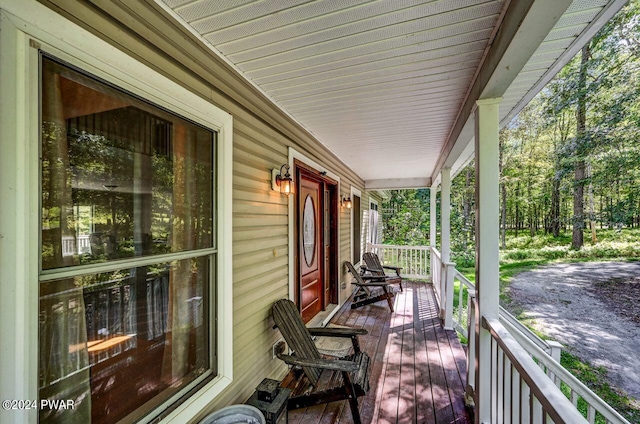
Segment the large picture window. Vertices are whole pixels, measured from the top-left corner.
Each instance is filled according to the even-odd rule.
[[[41,268],[39,288],[39,398],[75,401],[73,410],[40,411],[41,422],[104,422],[131,421],[142,417],[217,375],[214,325],[216,314],[214,306],[217,251],[216,240],[216,132],[150,103],[43,54],[40,73],[41,181]]]

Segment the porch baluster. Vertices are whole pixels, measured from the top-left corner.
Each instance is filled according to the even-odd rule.
[[[449,262],[443,263],[444,273],[444,279],[443,277],[444,285],[443,289],[444,297],[444,306],[443,304],[444,313],[443,320],[445,329],[453,329],[453,307],[454,285],[455,263]]]
[[[466,404],[472,406],[474,405],[475,388],[475,360],[476,338],[477,308],[475,294],[475,290],[469,290],[468,297],[468,344],[467,367],[467,385],[465,391],[465,398]]]

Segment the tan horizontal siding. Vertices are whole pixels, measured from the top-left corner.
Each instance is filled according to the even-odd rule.
[[[258,202],[236,201],[233,205],[233,210],[234,214],[238,214],[249,215],[259,213],[259,214],[281,216],[287,217],[287,205],[276,204],[263,202]],[[261,234],[256,234],[256,236],[261,236]]]
[[[249,240],[253,240],[257,238],[276,237],[280,236],[284,237],[288,237],[288,226],[284,224],[281,226],[255,226],[240,228],[236,229],[233,233],[233,238],[234,242]]]
[[[266,166],[256,165],[255,161],[244,161],[236,156],[234,160],[234,167],[233,171],[235,176],[237,176],[256,180],[266,183],[265,188],[270,189],[271,169]],[[274,199],[282,196],[277,196],[273,194]]]
[[[275,167],[279,167],[287,160],[287,156],[272,149],[268,146],[251,139],[242,137],[238,131],[234,131],[234,155],[236,160],[244,160],[249,163],[258,166],[264,166],[265,171]]]
[[[253,240],[248,240],[234,243],[234,252],[256,252],[261,251],[267,249],[271,252],[275,249],[287,244],[288,240],[287,237],[274,238],[273,236],[268,238],[257,238]]]
[[[238,200],[239,201],[244,200],[260,202],[269,203],[273,203],[278,202],[278,198],[274,196],[273,192],[264,190],[263,189],[257,190],[240,187],[233,192],[233,197],[234,201]],[[283,195],[283,197],[279,202],[287,202]]]
[[[287,260],[287,243],[283,243],[273,247],[269,247],[259,250],[251,252],[244,252],[244,250],[238,249],[244,253],[234,255],[234,268],[238,270],[245,268],[251,268],[256,264],[274,260],[274,258],[285,258],[285,264]]]
[[[253,264],[245,267],[239,268],[234,267],[234,286],[236,289],[236,293],[241,293],[241,283],[249,282],[253,279],[265,278],[267,279],[272,278],[268,275],[277,271],[278,269],[286,271],[286,267],[288,258],[285,255],[278,258],[270,258],[267,260],[260,262],[256,262]]]
[[[234,215],[233,223],[234,227],[237,226],[253,226],[258,221],[265,225],[282,225],[282,221],[283,217],[275,215],[261,215],[258,213],[253,214],[238,214]]]

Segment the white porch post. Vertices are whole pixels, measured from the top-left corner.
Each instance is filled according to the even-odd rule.
[[[452,329],[453,289],[448,287],[450,278],[447,274],[448,266],[450,259],[450,189],[451,185],[450,168],[443,168],[441,172],[441,232],[441,259],[442,261],[440,279],[441,277],[441,308],[440,312],[446,329]]]
[[[491,335],[482,325],[482,316],[498,319],[499,311],[499,122],[498,110],[501,98],[478,100],[475,115],[475,120],[476,212],[476,284],[479,319],[476,323],[476,385],[476,423],[492,423],[491,408]]]
[[[442,283],[442,295],[445,299],[441,306],[445,308],[442,312],[444,328],[449,330],[453,329],[453,281],[454,283],[453,274],[455,264],[450,262],[451,252],[450,241],[451,237],[450,224],[451,207],[450,200],[451,179],[450,168],[443,168],[441,172],[442,180],[441,206],[442,246],[442,271],[441,275]]]
[[[431,248],[430,253],[430,258],[431,270],[430,268],[431,281],[434,287],[439,287],[440,282],[439,279],[439,273],[436,267],[438,264],[434,250],[437,248],[437,213],[436,206],[437,184],[434,184],[430,189],[430,235],[429,239]]]
[[[444,290],[445,288],[444,297],[445,299],[444,304],[443,325],[445,330],[454,330],[453,321],[453,309],[454,287],[455,263],[451,262],[443,262],[443,270]]]
[[[430,239],[429,237],[430,242],[430,246],[434,248],[438,245],[436,243],[437,231],[437,214],[436,207],[437,188],[437,184],[434,184],[430,189]]]
[[[450,172],[450,168],[443,168],[441,172],[442,181],[441,186],[441,245],[442,262],[445,263],[450,261],[450,189],[451,185]]]

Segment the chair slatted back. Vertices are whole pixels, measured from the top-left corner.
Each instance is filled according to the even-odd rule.
[[[385,274],[383,267],[380,261],[378,256],[374,253],[370,252],[365,252],[363,255],[363,259],[365,262],[367,267],[372,274],[377,275],[384,276]]]
[[[294,352],[296,357],[308,359],[317,359],[321,358],[316,346],[299,313],[296,306],[292,301],[285,299],[280,299],[274,303],[272,310],[275,323],[288,345]],[[303,371],[309,380],[315,387],[318,383],[321,370],[317,368],[303,367]]]

